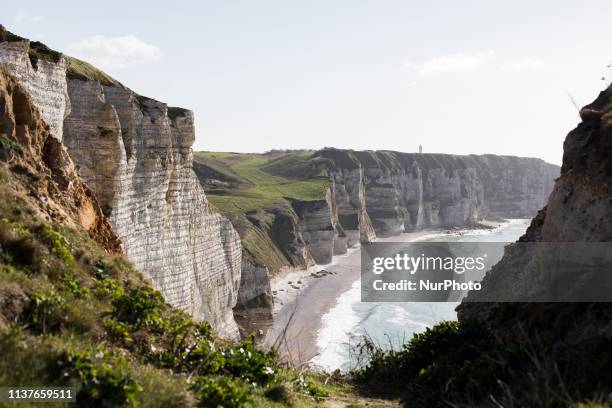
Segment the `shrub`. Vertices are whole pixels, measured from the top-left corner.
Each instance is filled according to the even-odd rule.
[[[223,373],[237,377],[249,383],[265,385],[271,382],[276,376],[276,355],[271,352],[266,352],[256,349],[251,339],[233,345],[227,344],[217,345],[209,324],[204,322],[194,323],[183,314],[179,314],[163,320],[164,333],[161,339],[167,347],[150,356],[150,361],[158,366],[188,373],[194,373],[201,376]]]
[[[22,237],[15,239],[4,241],[2,245],[3,249],[5,250],[3,254],[6,262],[18,266],[29,266],[35,263],[38,247],[36,241],[31,237]]]
[[[131,330],[130,326],[124,323],[116,321],[115,319],[109,317],[105,317],[103,321],[103,325],[107,333],[110,340],[124,343],[124,345],[131,345],[134,341],[131,335]]]
[[[199,406],[206,408],[216,408],[220,407],[227,408],[238,408],[243,407],[246,403],[250,401],[248,388],[243,383],[237,380],[226,377],[213,378],[209,377],[198,377],[195,382],[192,388],[195,392],[199,400]]]
[[[450,400],[459,398],[478,399],[491,393],[499,391],[499,381],[506,380],[512,369],[513,354],[510,349],[499,348],[491,333],[483,325],[472,322],[464,323],[452,322],[443,323],[415,337],[404,350],[404,363],[399,374],[405,378],[414,378],[413,386],[415,391],[422,394],[422,398],[432,406],[436,404],[443,405],[438,390],[446,390]]]
[[[113,296],[112,305],[113,306],[112,315],[117,321],[125,323],[129,325],[134,329],[138,329],[142,327],[157,328],[161,328],[162,320],[161,315],[162,309],[165,304],[162,294],[148,286],[134,287],[129,286],[124,290],[120,289],[116,290]]]
[[[415,335],[400,351],[387,351],[374,347],[371,343],[363,345],[361,350],[370,354],[370,361],[364,369],[357,370],[353,374],[358,381],[372,385],[382,386],[390,390],[398,391],[419,406],[447,406],[445,401],[465,401],[478,400],[500,390],[500,382],[504,381],[512,372],[512,368],[521,355],[521,349],[501,348],[492,335],[480,322],[444,322]],[[439,394],[444,389],[444,395]]]
[[[118,283],[112,279],[102,279],[94,282],[92,289],[93,293],[97,298],[102,299],[108,298],[118,291],[119,287]]]
[[[149,360],[158,367],[169,368],[180,372],[193,373],[201,375],[218,373],[224,364],[225,360],[219,349],[215,345],[215,341],[210,325],[205,322],[194,322],[183,312],[173,314],[162,321],[164,329],[158,340],[166,346],[150,356]]]
[[[53,289],[45,291],[39,291],[34,294],[31,301],[30,310],[30,320],[33,327],[43,333],[53,330],[59,326],[65,321],[66,303],[65,299]]]
[[[89,296],[90,292],[88,288],[82,286],[77,280],[73,274],[69,273],[65,273],[62,277],[61,283],[62,285],[62,289],[71,294],[77,298],[86,298]]]
[[[223,367],[223,372],[228,372],[246,381],[263,385],[267,384],[275,377],[274,358],[274,353],[261,351],[256,349],[251,339],[233,346],[222,349],[221,352],[225,360]]]
[[[137,406],[145,408],[192,408],[197,406],[197,401],[193,392],[191,392],[190,385],[185,379],[185,377],[171,374],[168,370],[161,370],[149,365],[134,366],[134,376],[142,387],[144,391],[137,394]]]
[[[67,356],[66,366],[68,375],[76,375],[81,381],[81,387],[77,395],[77,401],[80,405],[90,407],[114,407],[135,406],[137,394],[142,391],[142,387],[132,376],[126,361],[122,359],[111,359],[108,354],[99,352],[97,356],[93,357],[86,353],[76,352]]]
[[[71,333],[80,336],[84,336],[89,337],[96,341],[103,338],[105,333],[102,326],[100,319],[99,305],[92,302],[91,298],[73,299],[68,303],[66,313],[66,328],[71,330],[66,335],[70,336]]]
[[[61,260],[68,264],[74,264],[74,258],[70,244],[62,234],[54,230],[49,225],[43,225],[40,232],[42,241],[48,246],[51,253]]]
[[[225,359],[221,351],[215,348],[215,346],[212,340],[208,338],[203,337],[201,338],[197,338],[194,342],[183,349],[181,354],[182,362],[179,366],[188,371],[194,371],[201,375],[210,374],[215,374],[219,372],[225,364]]]

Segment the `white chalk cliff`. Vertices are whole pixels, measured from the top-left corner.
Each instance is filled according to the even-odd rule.
[[[192,168],[192,146],[195,137],[193,113],[187,110],[167,107],[164,103],[141,97],[119,83],[102,80],[71,71],[68,58],[45,48],[41,58],[32,58],[32,42],[13,36],[0,42],[0,63],[30,92],[33,101],[55,137],[62,140],[83,179],[94,191],[115,232],[121,240],[124,252],[137,268],[150,278],[169,303],[185,310],[198,319],[208,321],[220,334],[234,339],[239,335],[232,310],[236,304],[241,277],[241,246],[239,237],[229,221],[211,208]]]

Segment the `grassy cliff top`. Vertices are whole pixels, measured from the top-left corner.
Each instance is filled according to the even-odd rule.
[[[39,60],[52,61],[56,63],[60,61],[62,54],[51,49],[41,42],[34,41],[30,41],[22,37],[16,35],[7,30],[4,26],[0,25],[0,42],[21,42],[28,41],[29,45],[29,56],[32,66],[36,68]]]
[[[94,66],[88,63],[73,57],[67,57],[67,70],[66,74],[68,78],[97,81],[101,84],[107,86],[122,86],[119,82]]]
[[[230,219],[240,235],[245,253],[254,264],[267,266],[271,273],[275,273],[285,266],[304,266],[304,261],[288,250],[283,250],[281,243],[275,241],[275,237],[288,225],[282,223],[296,217],[289,199],[304,201],[322,200],[330,181],[320,172],[312,171],[311,162],[318,162],[311,151],[292,151],[290,152],[272,152],[264,154],[246,154],[227,152],[198,152],[194,154],[194,170],[205,187],[207,196],[210,202]]]
[[[231,186],[207,189],[209,200],[223,212],[243,214],[255,210],[279,205],[283,206],[288,205],[287,198],[308,201],[321,199],[329,183],[327,176],[304,173],[304,178],[300,179],[279,173],[275,173],[273,166],[276,160],[293,160],[295,164],[299,162],[307,163],[313,152],[306,151],[288,154],[248,154],[225,152],[198,152],[194,154],[194,166],[204,165],[215,172],[217,177]]]
[[[66,77],[70,79],[76,79],[86,81],[96,81],[105,86],[114,86],[129,89],[123,84],[92,64],[51,49],[41,42],[35,41],[31,41],[26,38],[17,35],[7,30],[4,26],[0,24],[0,43],[23,42],[28,42],[29,46],[28,54],[33,67],[37,70],[38,61],[51,61],[55,63],[59,63],[63,57],[66,61]],[[172,121],[185,114],[189,110],[178,107],[168,107],[168,115]],[[130,90],[134,95],[136,102],[140,103],[144,100],[153,99],[140,95],[135,92]]]

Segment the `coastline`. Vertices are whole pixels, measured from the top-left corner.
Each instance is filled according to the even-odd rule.
[[[401,347],[415,334],[444,320],[457,320],[457,314],[455,309],[459,303],[450,301],[444,302],[361,302],[361,283],[358,279],[351,289],[345,292],[339,297],[335,306],[321,318],[322,325],[317,334],[317,355],[308,363],[311,367],[319,370],[332,371],[336,369],[347,371],[359,365],[359,356],[355,354],[354,346],[366,335],[375,343],[387,348]],[[505,243],[514,242],[523,235],[531,220],[519,219],[510,219],[496,225],[490,224],[481,228],[453,229],[413,240],[413,241],[458,242],[500,242]]]
[[[303,270],[293,271],[273,279],[271,283],[274,299],[274,322],[266,334],[264,345],[277,349],[282,360],[297,365],[305,365],[318,354],[317,336],[322,325],[322,317],[337,304],[338,298],[352,287],[354,283],[360,279],[360,264],[361,254],[358,246],[349,249],[348,253],[334,258],[332,263],[325,265],[320,265]],[[423,230],[390,237],[378,238],[377,241],[407,242],[425,239],[445,233],[445,230]]]

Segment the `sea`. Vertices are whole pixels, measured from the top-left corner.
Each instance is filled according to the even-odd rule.
[[[378,346],[388,349],[397,349],[412,338],[413,334],[420,332],[442,321],[457,320],[456,308],[459,303],[453,302],[399,302],[369,303],[361,302],[361,282],[357,279],[350,289],[340,295],[335,306],[322,317],[322,324],[317,336],[318,355],[310,361],[313,366],[329,371],[337,370],[348,371],[364,363],[360,360],[357,347],[366,336]],[[510,219],[493,229],[464,230],[427,235],[415,241],[458,242],[514,242],[523,235],[530,223],[529,219]]]

